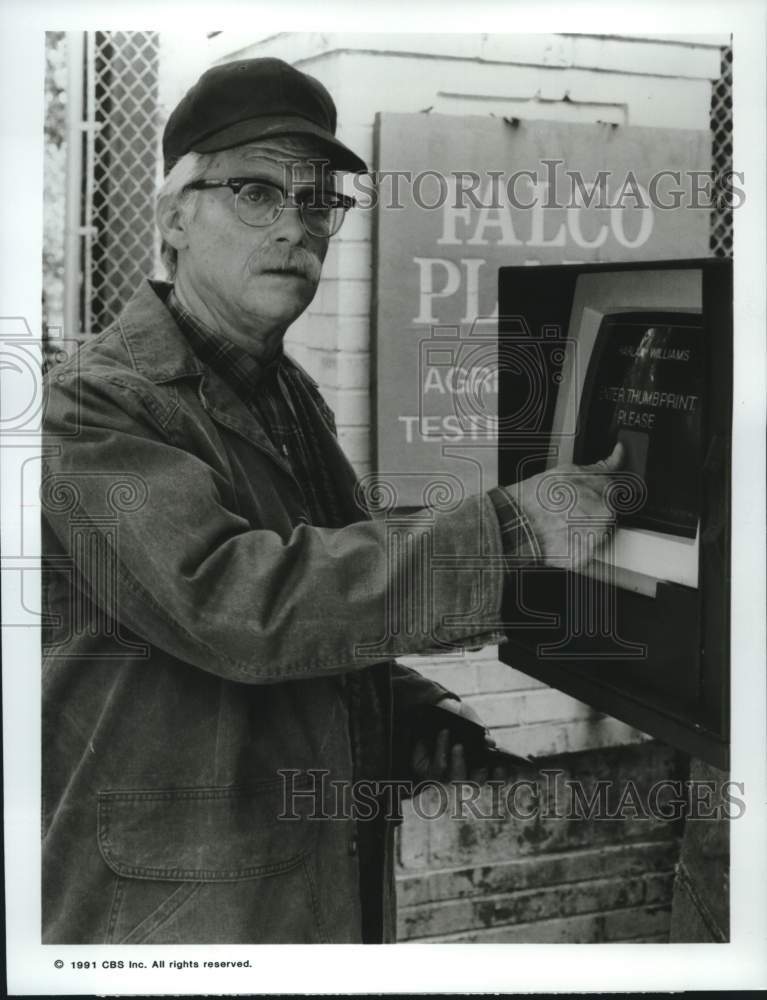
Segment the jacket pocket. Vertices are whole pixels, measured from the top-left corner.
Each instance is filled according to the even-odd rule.
[[[314,884],[312,855],[314,828],[304,819],[281,819],[283,782],[272,782],[246,787],[219,787],[100,791],[98,798],[97,832],[100,855],[116,877],[106,933],[107,943],[205,943],[308,942],[325,940]]]

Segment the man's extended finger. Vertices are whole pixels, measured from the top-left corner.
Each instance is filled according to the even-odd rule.
[[[411,764],[414,774],[420,778],[426,778],[430,777],[430,763],[429,748],[424,740],[418,739],[414,745],[411,760]]]
[[[486,766],[482,766],[473,770],[470,775],[470,780],[475,783],[481,785],[485,784],[488,779],[488,771]]]
[[[618,472],[624,464],[625,458],[625,447],[621,442],[617,442],[610,454],[605,458],[598,460],[592,464],[581,467],[582,471],[612,474]]]
[[[449,739],[449,729],[441,729],[437,735],[432,762],[432,776],[438,778],[444,777],[447,771],[448,763]]]
[[[623,466],[625,459],[625,447],[619,440],[615,445],[611,453],[605,458],[599,460],[587,466],[582,467],[586,470],[593,470],[599,472],[613,473],[618,471]]]
[[[450,769],[448,777],[450,781],[461,781],[466,780],[467,776],[466,764],[464,750],[463,746],[459,743],[454,745],[451,749],[450,754]]]
[[[607,472],[616,472],[623,466],[625,459],[625,446],[618,440],[609,456],[601,461]]]

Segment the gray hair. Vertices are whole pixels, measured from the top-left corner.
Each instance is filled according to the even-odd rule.
[[[184,190],[187,185],[203,177],[216,154],[189,152],[182,156],[171,169],[157,193],[156,202],[156,217],[167,208],[192,213],[199,192]],[[161,243],[161,257],[169,279],[174,280],[177,266],[177,250],[163,239]]]

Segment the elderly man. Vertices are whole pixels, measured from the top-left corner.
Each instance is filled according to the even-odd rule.
[[[322,818],[326,800],[305,782],[323,771],[335,787],[414,774],[449,778],[467,774],[455,723],[471,716],[454,696],[392,660],[398,654],[497,641],[503,560],[535,561],[561,550],[564,520],[537,507],[534,480],[468,500],[455,512],[414,516],[397,547],[388,545],[386,521],[372,520],[360,506],[354,475],[336,442],[332,415],[311,379],[282,350],[284,333],[313,299],[328,245],[351,203],[332,186],[333,170],[363,171],[366,165],[335,137],[335,105],[322,84],[277,59],[234,62],[208,70],[172,113],[164,135],[166,175],[156,212],[172,284],[150,281],[140,288],[117,322],[48,376],[46,466],[42,489],[48,621],[44,642],[43,940],[62,943],[358,942],[392,940],[392,817],[384,810]],[[585,510],[600,503],[591,478],[571,468]],[[426,705],[440,716],[427,743],[416,730]],[[417,628],[396,628],[398,608],[417,608]],[[414,558],[427,550],[448,572]],[[481,556],[487,571],[460,566]]]

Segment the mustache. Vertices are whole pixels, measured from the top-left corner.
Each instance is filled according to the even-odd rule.
[[[304,247],[282,247],[274,245],[266,248],[260,247],[251,257],[248,261],[248,268],[252,275],[272,271],[282,271],[290,273],[297,273],[313,281],[318,281],[321,273],[322,262],[316,254]]]

